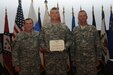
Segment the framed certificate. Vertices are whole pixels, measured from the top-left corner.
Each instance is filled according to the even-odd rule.
[[[65,49],[64,40],[50,40],[50,51],[63,51]]]

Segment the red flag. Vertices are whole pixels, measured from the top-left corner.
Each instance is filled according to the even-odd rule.
[[[11,40],[9,31],[8,20],[7,16],[7,12],[6,10],[5,17],[5,24],[4,29],[3,42],[3,62],[5,70],[5,73],[8,73],[4,75],[13,75],[13,71],[12,62],[11,47],[10,43],[11,45]]]

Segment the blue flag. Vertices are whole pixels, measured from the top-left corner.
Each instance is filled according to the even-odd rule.
[[[72,18],[72,32],[75,26],[75,17],[73,13]]]
[[[113,15],[111,10],[109,25],[108,36],[108,46],[110,57],[112,60],[113,58]]]
[[[35,25],[34,28],[35,31],[39,31],[40,33],[41,27],[41,23],[40,12],[38,12],[38,20]]]
[[[34,31],[39,32],[41,31],[41,27],[43,26],[41,24],[40,12],[38,12],[38,21],[36,23],[34,27]],[[44,66],[44,55],[43,52],[41,52],[41,50],[39,50],[40,59],[41,59],[41,67],[43,65]],[[40,48],[40,49],[42,49]],[[44,69],[43,70],[44,70]]]

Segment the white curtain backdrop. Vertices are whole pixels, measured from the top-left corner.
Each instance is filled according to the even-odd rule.
[[[78,21],[77,23],[78,19],[77,21],[78,12],[80,9],[80,7],[85,10],[87,11],[88,17],[88,23],[91,24],[92,24],[92,6],[94,6],[95,17],[97,26],[97,29],[100,30],[101,28],[101,14],[102,4],[104,8],[103,7],[105,14],[105,16],[106,26],[108,30],[109,21],[110,13],[110,6],[112,6],[113,7],[113,0],[47,0],[48,2],[48,12],[52,7],[57,6],[57,2],[59,4],[59,8],[61,17],[61,21],[62,21],[63,13],[63,6],[65,9],[65,18],[66,22],[65,20],[67,26],[71,29],[72,12],[72,7],[74,8],[74,12],[76,24],[77,26]],[[10,32],[11,33],[13,32],[13,28],[16,14],[17,10],[18,2],[18,0],[0,0],[0,33],[3,33],[4,31],[4,21],[5,13],[5,9],[7,9],[8,17]],[[44,1],[46,0],[33,0],[33,2],[34,8],[38,19],[38,7],[40,7],[41,17],[41,21],[43,22],[44,15],[45,11],[45,6]],[[28,16],[30,6],[31,2],[31,0],[20,0],[22,1],[22,5],[24,16],[24,18],[27,18]],[[113,10],[113,8],[111,9]]]

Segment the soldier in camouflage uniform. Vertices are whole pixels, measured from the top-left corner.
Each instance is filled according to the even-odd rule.
[[[99,60],[101,60],[101,47],[99,35],[96,29],[93,25],[88,25],[87,22],[87,13],[83,10],[81,10],[78,15],[78,18],[79,26],[75,27],[73,33],[73,40],[74,42],[73,47],[75,47],[71,50],[72,62],[73,60],[73,65],[75,65],[77,70],[77,75],[96,75],[97,71],[96,69],[96,65],[100,64],[99,63],[98,59]]]
[[[68,57],[67,49],[70,45],[71,44],[70,37],[70,31],[68,27],[64,24],[61,23],[59,19],[59,12],[57,8],[55,7],[53,7],[50,11],[51,23],[49,23],[46,25],[44,25],[40,33],[41,46],[43,49],[45,61],[45,65],[46,73],[48,75],[66,75],[66,74],[68,67],[67,63]],[[50,43],[49,45],[50,40],[64,40],[65,46],[65,50],[63,51],[50,51]]]
[[[33,20],[31,18],[27,18],[26,20],[25,18],[24,27],[24,31],[21,32],[17,34],[16,39],[14,43],[13,50],[12,49],[13,64],[15,68],[16,71],[19,72],[19,75],[40,75],[40,68],[39,70],[40,66],[40,62],[39,51],[39,34],[38,32],[34,32],[33,29]]]

